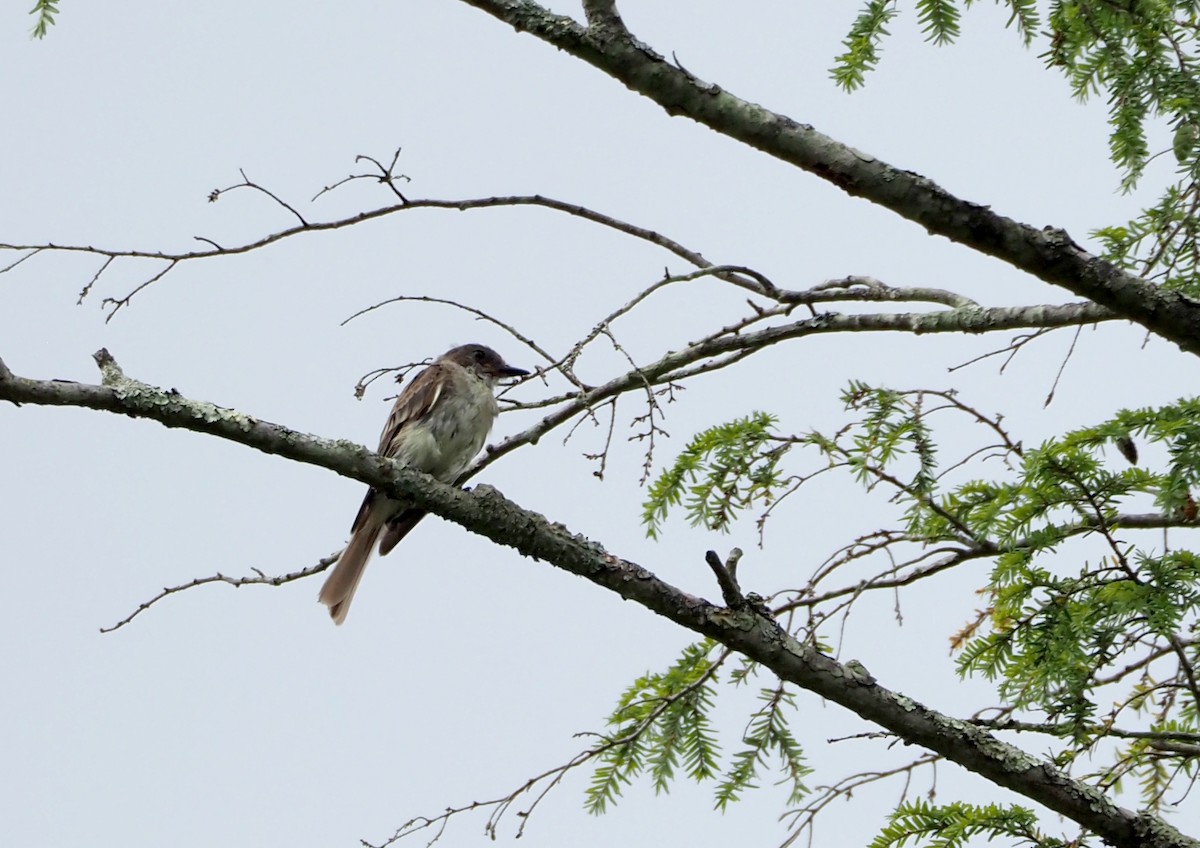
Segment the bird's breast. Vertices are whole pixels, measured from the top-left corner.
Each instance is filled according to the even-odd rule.
[[[450,482],[462,472],[483,447],[495,418],[498,408],[490,386],[480,379],[467,378],[455,381],[454,390],[444,392],[432,409],[418,421],[414,421],[404,442],[404,448],[395,458],[411,467],[417,468],[445,482]]]

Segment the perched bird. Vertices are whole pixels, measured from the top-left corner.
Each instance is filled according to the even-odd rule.
[[[509,366],[493,349],[476,343],[451,349],[418,374],[399,394],[381,435],[378,453],[408,467],[428,474],[445,483],[453,483],[483,447],[498,411],[493,387],[502,378],[526,375],[530,372]],[[369,490],[352,525],[352,536],[320,591],[319,601],[327,606],[335,624],[342,624],[377,539],[380,555],[385,555],[425,516],[425,511],[389,497],[373,488]]]

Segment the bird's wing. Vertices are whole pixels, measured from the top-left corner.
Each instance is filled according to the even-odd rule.
[[[379,541],[379,555],[383,556],[389,553],[416,525],[426,514],[425,510],[414,508],[408,508],[391,518],[387,523]]]
[[[422,418],[432,410],[440,398],[448,375],[444,366],[438,362],[421,371],[408,385],[397,398],[381,434],[378,453],[388,457],[395,452],[389,449],[400,432],[413,421]]]
[[[429,413],[440,399],[447,375],[443,364],[435,363],[420,372],[402,391],[396,400],[383,429],[377,454],[390,457],[395,453],[394,442],[405,427]],[[366,522],[372,504],[379,493],[372,487],[367,493],[352,526],[353,533]]]

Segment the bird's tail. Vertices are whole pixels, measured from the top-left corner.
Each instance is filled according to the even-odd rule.
[[[328,606],[330,615],[336,625],[340,625],[344,622],[351,602],[376,542],[384,526],[375,515],[368,515],[365,521],[353,532],[349,542],[341,554],[333,570],[326,580],[319,593],[319,601]]]

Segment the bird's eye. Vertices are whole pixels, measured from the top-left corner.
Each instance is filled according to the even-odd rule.
[[[476,361],[481,362],[485,361],[486,356],[484,351],[480,349],[474,351],[473,357]]]

